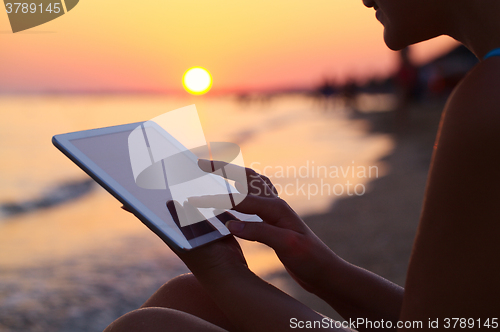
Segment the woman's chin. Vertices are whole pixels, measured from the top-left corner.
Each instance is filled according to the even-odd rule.
[[[434,31],[428,31],[424,33],[415,34],[411,32],[404,34],[399,31],[405,31],[400,29],[397,32],[390,28],[386,27],[384,29],[384,40],[387,47],[394,51],[398,51],[415,44],[432,39],[443,34],[441,33],[437,33]]]
[[[386,28],[384,31],[384,41],[388,48],[394,51],[398,51],[401,50],[410,45],[410,43],[405,42],[400,39],[402,38],[397,38],[389,33]]]

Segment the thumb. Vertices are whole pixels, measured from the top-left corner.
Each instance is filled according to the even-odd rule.
[[[232,234],[244,239],[252,241],[256,241],[267,245],[277,251],[283,251],[289,249],[288,245],[292,242],[297,233],[288,229],[281,228],[262,222],[247,222],[231,220],[231,221],[226,222],[226,226]]]

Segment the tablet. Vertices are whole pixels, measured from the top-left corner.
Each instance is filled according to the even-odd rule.
[[[193,153],[162,128],[151,121],[142,122],[56,135],[52,139],[54,145],[70,159],[116,198],[169,246],[177,250],[189,250],[231,234],[224,224],[221,210],[192,208],[200,218],[185,224],[165,203],[174,199],[179,202],[179,191],[183,186],[178,183],[169,183],[165,170],[167,164],[175,171],[186,169],[197,169],[204,176],[196,175],[196,195],[238,192],[229,182],[219,176],[201,171],[197,165],[198,156]],[[161,148],[170,158],[162,158],[161,163],[154,163],[150,147],[152,137],[161,137]],[[256,216],[230,211],[235,217],[248,221],[262,221]],[[155,169],[166,175],[162,181],[151,181]],[[151,155],[151,163],[136,157],[142,153],[147,157]],[[132,146],[131,142],[139,142]],[[188,196],[194,193],[186,192]],[[177,189],[173,192],[174,184]],[[145,149],[140,148],[143,144]]]

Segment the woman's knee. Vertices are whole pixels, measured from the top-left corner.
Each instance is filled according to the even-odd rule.
[[[189,273],[178,276],[172,279],[163,285],[143,304],[142,308],[151,307],[163,307],[177,309],[182,303],[192,302],[193,299],[199,299],[204,296],[208,296],[203,288],[193,274]]]
[[[186,292],[204,290],[200,283],[192,273],[185,273],[187,274],[180,275],[172,279],[163,285],[160,289],[161,290],[168,293],[173,294],[179,293],[186,294]]]
[[[109,325],[103,332],[138,332],[142,331],[153,332],[178,331],[212,331],[217,332],[226,331],[221,328],[195,316],[176,310],[165,308],[141,308],[128,313],[122,316]]]
[[[173,279],[166,283],[161,287],[143,304],[142,308],[157,307],[169,308],[184,312],[200,318],[213,324],[221,327],[227,330],[235,330],[233,325],[212,299],[195,277],[191,274],[184,274]]]

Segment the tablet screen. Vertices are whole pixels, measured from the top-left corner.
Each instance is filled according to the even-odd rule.
[[[228,234],[227,230],[223,224],[216,218],[212,218],[195,224],[182,227],[173,219],[165,203],[173,198],[167,184],[166,189],[145,189],[136,184],[132,168],[129,152],[128,140],[131,130],[124,131],[69,140],[70,142],[124,188],[147,207],[167,225],[189,240],[211,232],[222,230],[222,234]]]

